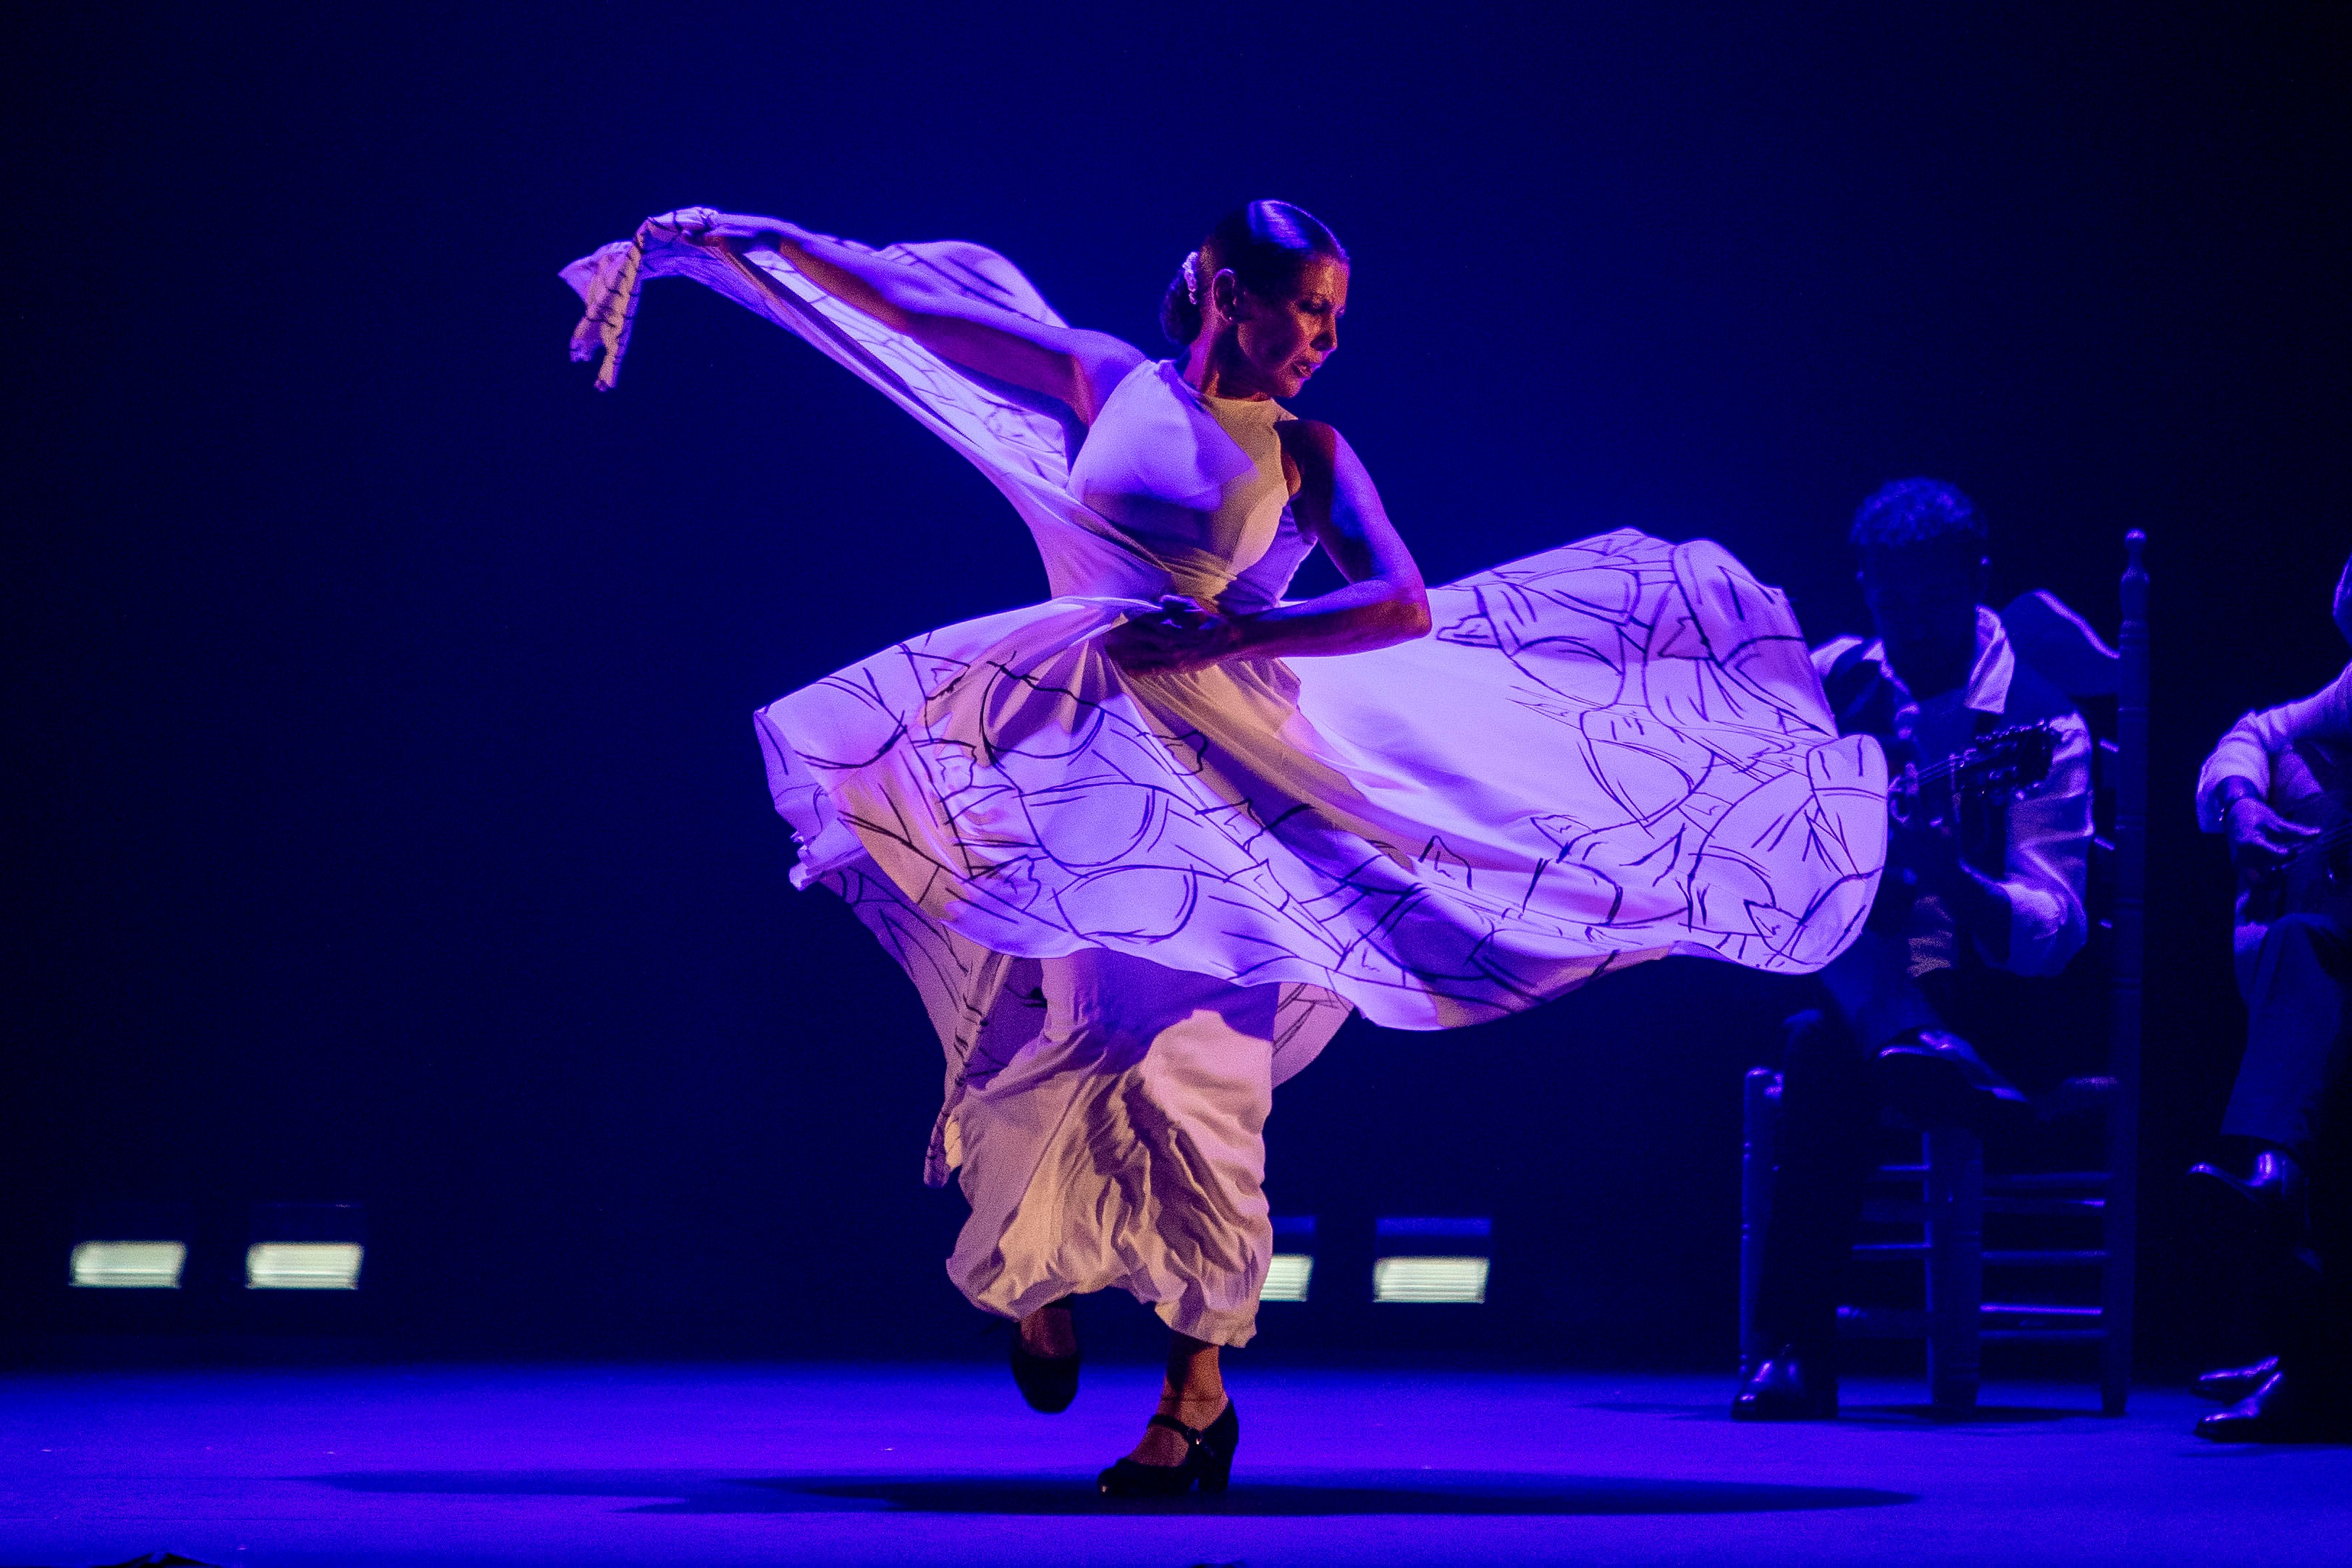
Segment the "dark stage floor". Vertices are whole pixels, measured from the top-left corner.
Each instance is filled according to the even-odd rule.
[[[1029,1415],[1002,1374],[968,1368],[521,1368],[35,1375],[0,1379],[0,1563],[92,1564],[163,1549],[219,1564],[940,1563],[1293,1564],[1674,1561],[1937,1563],[2352,1562],[2352,1449],[2217,1449],[2186,1435],[2198,1405],[2181,1393],[2142,1393],[2121,1421],[2084,1413],[2085,1389],[1997,1389],[1974,1421],[1945,1426],[1923,1417],[1915,1387],[1862,1385],[1851,1416],[1832,1426],[1743,1427],[1727,1420],[1723,1378],[1300,1372],[1245,1368],[1235,1376],[1245,1427],[1234,1489],[1220,1504],[1147,1510],[1104,1507],[1090,1492],[1092,1472],[1130,1442],[1152,1373],[1104,1368],[1063,1417]]]

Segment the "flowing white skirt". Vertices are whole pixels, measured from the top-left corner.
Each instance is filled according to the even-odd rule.
[[[1180,676],[1133,677],[1104,655],[1100,635],[1140,606],[1126,599],[1069,597],[929,633],[777,701],[758,716],[776,801],[805,847],[794,879],[839,890],[917,980],[947,1052],[948,1083],[927,1173],[936,1183],[960,1163],[975,1209],[950,1270],[976,1305],[1016,1316],[1069,1291],[1123,1285],[1196,1337],[1241,1343],[1266,1258],[1259,1142],[1267,1090],[1310,1060],[1351,1008],[1394,1027],[1444,1028],[1535,1005],[1614,967],[1679,952],[1795,973],[1822,966],[1861,929],[1884,858],[1885,763],[1869,739],[1837,736],[1787,602],[1711,542],[1672,545],[1630,531],[1565,546],[1433,592],[1433,637],[1343,658],[1234,661]],[[1103,1012],[1106,972],[1163,976]]]

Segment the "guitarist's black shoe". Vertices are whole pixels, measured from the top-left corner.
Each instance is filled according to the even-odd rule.
[[[2221,1404],[2233,1404],[2254,1393],[2280,1369],[2279,1357],[2271,1356],[2251,1365],[2209,1371],[2196,1380],[2194,1391],[2200,1397]]]
[[[2194,1434],[2210,1441],[2257,1443],[2339,1442],[2352,1440],[2352,1416],[2342,1407],[2313,1396],[2305,1384],[2292,1380],[2289,1373],[2284,1370],[2273,1373],[2253,1393],[2228,1408],[2200,1418]]]
[[[1838,1415],[1838,1383],[1825,1358],[1801,1353],[1796,1345],[1784,1345],[1756,1367],[1736,1394],[1730,1414],[1735,1420],[1762,1422],[1831,1420]]]
[[[2302,1170],[2292,1156],[2280,1150],[2265,1149],[2254,1155],[2248,1174],[2242,1177],[2208,1162],[2192,1166],[2188,1173],[2190,1182],[2202,1184],[2208,1192],[2218,1190],[2232,1194],[2267,1218],[2288,1218],[2301,1215],[2305,1206],[2307,1187]]]
[[[2031,1120],[2033,1108],[2025,1095],[1994,1070],[1959,1037],[1937,1030],[1920,1030],[1881,1049],[1876,1058],[1882,1084],[1890,1105],[1916,1127],[1960,1126],[1982,1131]]]
[[[2204,1212],[2205,1223],[2219,1234],[2254,1232],[2269,1245],[2282,1247],[2315,1270],[2318,1262],[2310,1254],[2308,1186],[2299,1164],[2284,1152],[2266,1148],[2254,1155],[2247,1174],[2242,1176],[2211,1163],[2200,1163],[2188,1171],[2187,1184],[2192,1203]]]

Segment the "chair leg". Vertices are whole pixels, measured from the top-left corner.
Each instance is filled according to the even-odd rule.
[[[2102,1227],[2103,1245],[2106,1257],[2102,1268],[2102,1329],[2101,1403],[2104,1415],[2125,1415],[2132,1365],[2136,1209],[2131,1185],[2135,1176],[2128,1161],[2136,1160],[2136,1146],[2128,1133],[2115,1141],[2126,1151],[2126,1160],[2112,1163]],[[2118,1113],[2118,1121],[2132,1114],[2137,1106],[2128,1106]]]
[[[1741,1173],[1741,1210],[1739,1331],[1743,1382],[1774,1348],[1761,1343],[1755,1310],[1762,1281],[1765,1238],[1769,1220],[1776,1167],[1781,1075],[1768,1068],[1757,1067],[1746,1074],[1743,1099],[1743,1150]]]
[[[1927,1132],[1927,1301],[1929,1321],[1927,1355],[1931,1398],[1937,1406],[1950,1409],[1973,1408],[1979,1385],[1982,1289],[1983,1169],[1981,1142],[1973,1131],[1955,1128]]]

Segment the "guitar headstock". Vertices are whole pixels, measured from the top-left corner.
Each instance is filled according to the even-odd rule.
[[[2040,721],[1983,735],[1968,750],[1952,758],[1954,791],[1993,797],[2009,796],[2043,783],[2049,777],[2058,742],[2055,727],[2048,721]]]

